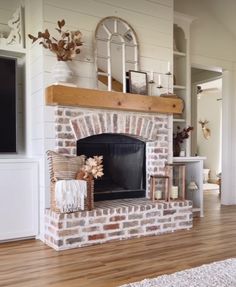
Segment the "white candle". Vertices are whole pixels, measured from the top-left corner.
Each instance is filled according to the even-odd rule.
[[[152,70],[150,73],[150,81],[153,81],[154,79],[154,74]]]
[[[172,186],[171,191],[171,196],[169,196],[173,199],[177,199],[178,197],[178,186]]]
[[[170,62],[168,60],[167,65],[167,71],[169,74],[170,70]]]
[[[162,191],[161,190],[157,190],[156,192],[155,190],[155,199],[161,199],[162,197]]]
[[[161,86],[161,75],[159,73],[158,78],[158,86]]]
[[[185,152],[186,151],[182,150],[180,152],[180,157],[185,157]]]

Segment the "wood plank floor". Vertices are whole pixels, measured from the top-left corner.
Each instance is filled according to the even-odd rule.
[[[57,252],[44,245],[42,242],[35,240],[21,241],[9,243],[0,244],[0,286],[16,286],[20,287],[33,286],[44,286],[59,287],[63,286],[78,287],[107,287],[118,286],[125,283],[136,281],[146,278],[155,277],[161,274],[173,272],[232,257],[236,257],[236,206],[226,206],[220,207],[218,195],[211,192],[205,195],[205,217],[200,219],[194,219],[194,228],[189,231],[181,231],[174,233],[153,237],[145,237],[138,239],[119,241],[96,246],[88,247],[66,251]]]

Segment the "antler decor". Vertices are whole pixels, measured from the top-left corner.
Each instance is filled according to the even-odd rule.
[[[209,139],[211,135],[211,133],[210,129],[205,126],[210,122],[206,120],[204,121],[199,120],[199,124],[200,124],[202,129],[203,135],[205,139]]]

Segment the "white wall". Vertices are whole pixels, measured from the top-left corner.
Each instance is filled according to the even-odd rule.
[[[27,87],[30,91],[30,98],[29,105],[28,109],[30,109],[30,123],[28,127],[30,129],[29,138],[31,146],[30,151],[31,155],[39,159],[39,197],[40,229],[41,236],[42,236],[44,227],[44,222],[45,196],[45,167],[46,163],[45,156],[45,151],[44,144],[45,146],[44,125],[44,84],[43,61],[43,51],[41,46],[37,43],[32,45],[30,40],[27,36],[26,38],[28,49],[28,87]],[[37,35],[38,31],[42,31],[43,27],[43,8],[42,1],[37,1],[33,0],[27,2],[27,6],[28,16],[27,21],[28,33],[35,35]]]
[[[101,19],[108,16],[115,16],[120,17],[128,22],[133,27],[137,34],[140,45],[140,69],[143,70],[166,73],[167,69],[167,62],[172,60],[173,10],[172,5],[172,1],[150,1],[140,0],[136,1],[134,6],[132,0],[118,2],[114,0],[110,1],[100,0],[94,1],[90,0],[86,1],[81,1],[70,0],[66,2],[61,0],[44,0],[44,27],[51,31],[55,30],[56,21],[60,19],[65,19],[67,29],[79,29],[83,34],[83,38],[84,44],[82,48],[81,53],[73,63],[77,77],[77,82],[80,86],[87,87],[95,87],[94,54],[94,34],[96,26]],[[45,53],[45,73],[49,75],[56,60],[54,56],[50,53]]]
[[[222,73],[206,70],[194,68],[192,68],[191,71],[191,86],[192,84],[191,93],[191,120],[192,124],[194,127],[194,129],[191,136],[191,155],[195,155],[198,154],[197,149],[197,131],[200,126],[199,126],[197,118],[197,107],[198,103],[197,96],[197,85],[201,85],[203,83],[215,80],[217,78],[222,77]],[[222,79],[219,87],[222,91]]]
[[[217,180],[217,173],[221,172],[220,157],[221,153],[220,148],[221,150],[221,118],[222,102],[217,100],[222,97],[221,91],[215,91],[213,92],[203,92],[200,97],[197,101],[197,108],[198,112],[197,113],[198,117],[197,122],[206,120],[210,122],[205,126],[210,129],[211,134],[208,139],[205,138],[202,131],[201,125],[198,122],[197,131],[197,138],[198,156],[206,156],[206,160],[204,162],[204,168],[210,169],[210,179]],[[210,112],[208,111],[210,106]],[[203,87],[205,85],[200,85]]]
[[[127,21],[136,31],[140,46],[140,70],[147,71],[152,71],[163,74],[167,72],[167,63],[170,62],[172,67],[173,35],[173,0],[155,0],[151,1],[143,0],[136,0],[134,5],[134,0],[122,0],[118,1],[114,0],[70,0],[66,1],[60,0],[44,0],[40,1],[29,1],[31,6],[30,33],[35,34],[43,29],[48,28],[51,33],[55,33],[56,21],[65,19],[67,29],[71,30],[75,30],[79,29],[83,34],[84,45],[82,47],[81,52],[71,64],[74,70],[75,75],[74,80],[79,87],[92,88],[96,88],[96,79],[94,61],[94,32],[99,21],[103,18],[109,16],[117,16]],[[49,179],[48,164],[46,159],[45,152],[50,149],[54,149],[55,139],[55,132],[53,128],[54,116],[54,107],[44,106],[44,88],[53,83],[51,72],[56,62],[55,56],[49,51],[43,50],[37,44],[32,46],[30,53],[31,57],[30,63],[31,71],[32,118],[32,142],[33,154],[38,156],[41,160],[40,171],[40,203],[41,217],[45,207],[49,207]],[[43,216],[41,219],[41,234],[43,231]]]
[[[191,26],[191,55],[197,55],[212,58],[221,59],[225,61],[235,61],[236,59],[235,46],[236,48],[236,40],[232,34],[228,30],[223,27],[222,23],[218,22],[216,18],[211,14],[211,9],[208,8],[204,0],[174,0],[174,8],[176,11],[194,16],[196,19]]]
[[[197,18],[193,23],[191,27],[191,62],[195,67],[209,69],[222,69],[223,73],[223,85],[222,90],[223,94],[222,109],[223,118],[222,119],[222,193],[221,202],[224,204],[236,204],[236,168],[235,164],[236,160],[236,154],[233,147],[236,145],[236,135],[234,134],[236,119],[235,120],[236,109],[236,105],[234,104],[236,95],[236,84],[235,80],[236,74],[235,64],[236,58],[236,41],[232,33],[229,32],[211,13],[211,11],[204,0],[200,0],[196,1],[192,0],[174,0],[174,7],[176,11],[194,16]]]

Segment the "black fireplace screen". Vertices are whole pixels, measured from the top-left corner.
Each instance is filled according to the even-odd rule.
[[[123,135],[117,134],[100,134],[102,135],[91,136],[77,141],[77,155],[81,155],[83,154],[89,157],[96,155],[103,155],[104,173],[103,177],[95,181],[95,201],[123,198],[145,197],[145,180],[146,176],[145,163],[145,143],[137,139]]]

